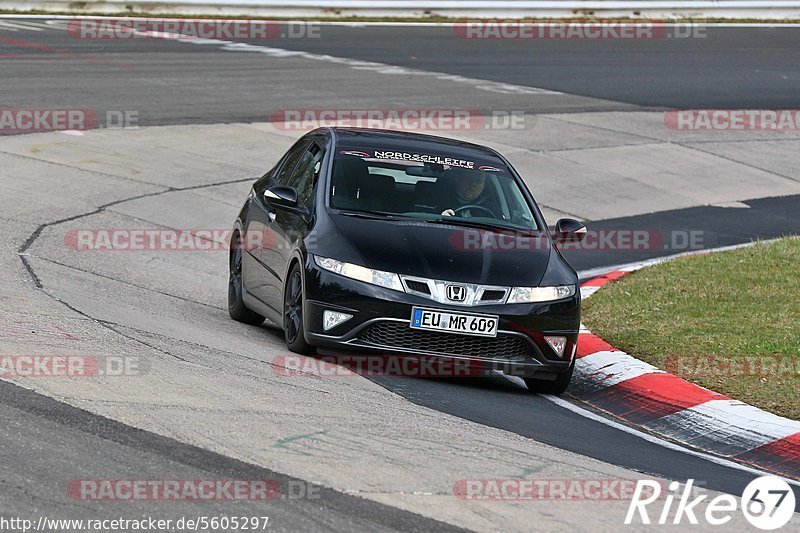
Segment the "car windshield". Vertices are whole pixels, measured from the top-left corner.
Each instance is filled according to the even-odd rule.
[[[538,228],[530,207],[508,167],[499,159],[480,161],[467,160],[443,154],[429,153],[422,154],[379,150],[360,147],[336,150],[329,194],[330,207],[348,212],[390,217],[410,217],[432,221],[520,229],[530,231]]]

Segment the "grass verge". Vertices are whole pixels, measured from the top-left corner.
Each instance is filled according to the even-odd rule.
[[[700,385],[786,417],[800,419],[800,236],[786,238],[737,250],[687,257],[636,271],[602,289],[584,303],[583,320],[590,330],[615,346],[636,357]]]

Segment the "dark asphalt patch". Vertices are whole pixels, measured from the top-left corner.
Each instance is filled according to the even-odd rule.
[[[788,235],[800,234],[800,194],[743,201],[749,208],[730,208],[703,206],[612,219],[585,222],[590,232],[598,232],[610,238],[605,243],[596,238],[588,249],[564,250],[563,255],[577,271],[621,265],[687,252],[746,243],[756,239],[770,239]],[[646,249],[626,249],[618,243],[626,244],[628,232],[643,232],[649,239]],[[620,240],[613,236],[613,231],[622,232],[626,239]]]
[[[0,417],[5,429],[0,438],[6,459],[13,454],[23,456],[24,462],[4,461],[0,473],[3,481],[29,470],[37,478],[54,474],[63,480],[60,484],[30,486],[21,494],[4,484],[5,497],[0,496],[4,513],[30,511],[25,507],[44,504],[42,513],[54,518],[57,511],[60,518],[109,518],[150,516],[165,518],[191,512],[191,516],[250,516],[270,516],[269,529],[288,531],[308,530],[353,531],[465,531],[451,525],[362,498],[315,485],[319,498],[280,499],[256,502],[165,502],[158,501],[124,502],[89,501],[78,503],[66,496],[68,483],[97,470],[99,464],[117,474],[124,472],[150,479],[144,472],[155,473],[158,479],[168,479],[177,472],[186,479],[273,480],[282,488],[305,486],[302,480],[127,425],[69,405],[8,382],[0,381]],[[39,432],[46,432],[46,439],[36,438]]]

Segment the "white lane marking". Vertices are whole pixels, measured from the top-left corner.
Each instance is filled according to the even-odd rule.
[[[632,357],[622,351],[600,351],[577,359],[575,369],[580,380],[577,384],[583,391],[600,390],[646,374],[665,374],[665,372],[652,365]]]
[[[667,435],[688,445],[708,450],[723,456],[732,456],[752,450],[764,445],[800,432],[800,422],[778,416],[737,400],[712,400],[664,417],[643,426],[649,429]]]
[[[41,23],[43,27],[52,28],[58,29],[66,31],[69,27],[70,21],[57,19],[58,20],[48,20]]]
[[[292,57],[338,64],[357,70],[373,71],[381,74],[431,77],[441,80],[470,85],[476,89],[505,94],[546,95],[559,95],[564,93],[539,88],[523,86],[431,71],[414,69],[383,63],[346,58],[324,54],[316,54],[303,51],[285,49],[274,47],[214,39],[181,38],[182,34],[173,34],[175,37],[165,37],[161,34],[150,32],[134,32],[141,35],[199,45],[212,44],[219,45],[224,51],[260,53],[276,58],[283,58]]]
[[[548,400],[555,404],[579,415],[640,438],[648,442],[671,450],[680,452],[703,459],[718,465],[743,471],[757,476],[770,475],[776,475],[729,460],[686,448],[617,422],[605,418],[559,397],[548,395],[540,395],[540,397]],[[790,484],[800,487],[800,482],[786,478],[782,478]]]
[[[12,24],[6,22],[0,21],[0,31],[8,31],[15,32],[19,29]]]
[[[341,21],[286,20],[280,22],[291,23],[304,23],[313,22],[314,24],[336,26],[350,26],[354,27],[369,26],[379,27],[384,26],[433,27],[449,27],[455,22],[391,21],[365,21],[361,22]],[[665,27],[684,27],[688,25],[707,27],[742,28],[786,28],[800,27],[800,23],[774,22],[741,23],[731,22],[723,23],[705,22],[696,22],[680,23],[660,22],[659,25]],[[17,14],[0,14],[0,18],[29,19],[53,19],[68,20],[77,19],[128,20],[132,18],[170,18],[169,16],[137,17],[120,17],[96,15],[54,15],[42,14],[38,15],[32,14],[21,15]],[[647,20],[638,22],[634,21],[620,22],[621,26],[641,24],[648,24]],[[252,19],[261,22],[266,19]],[[221,15],[218,19],[225,19]]]
[[[344,65],[356,70],[363,70],[392,75],[419,76],[433,77],[439,80],[466,84],[478,89],[501,94],[557,95],[562,93],[545,89],[530,87],[460,76],[432,71],[426,71],[377,62],[358,60],[323,54],[315,54],[307,52],[243,43],[234,43],[226,42],[222,48],[229,51],[256,52],[279,58],[290,57],[295,57]],[[185,42],[197,42],[191,40]]]
[[[599,290],[601,286],[581,286],[580,290],[582,299],[585,299],[589,297]]]
[[[17,20],[13,22],[4,21],[0,21],[0,26],[5,26],[19,29],[27,31],[32,31],[39,32],[43,31],[47,29],[51,29],[51,26],[38,22],[22,22]]]
[[[19,30],[40,32],[50,29],[67,30],[66,21],[48,21],[38,22],[14,20],[12,23],[6,20],[0,20],[0,31],[10,31],[15,32]]]

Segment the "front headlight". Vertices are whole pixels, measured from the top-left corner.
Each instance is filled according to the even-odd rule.
[[[558,300],[570,297],[575,294],[575,285],[567,285],[563,286],[537,287],[513,287],[506,303],[530,303],[551,301]]]
[[[404,292],[404,288],[398,275],[394,273],[371,269],[358,265],[344,262],[329,258],[314,256],[314,261],[320,268],[349,278],[384,287]]]

